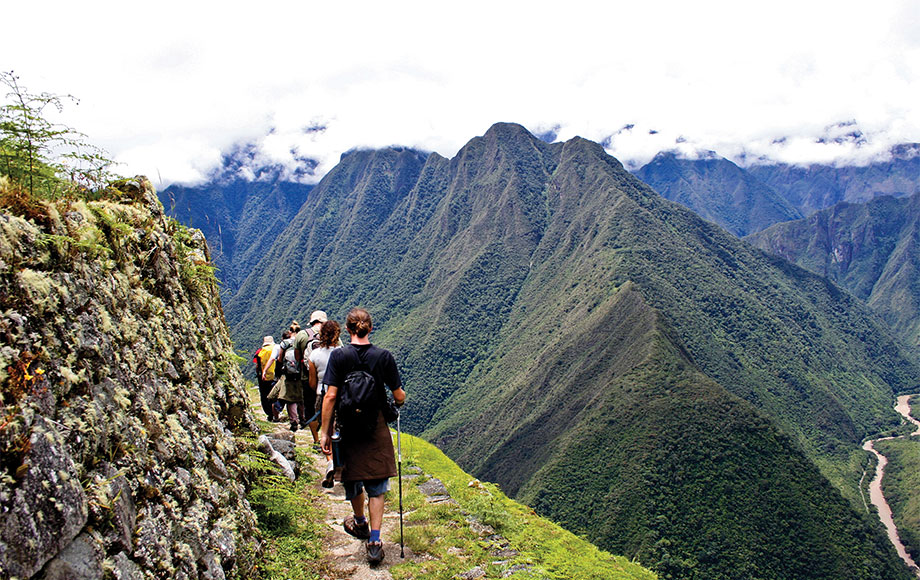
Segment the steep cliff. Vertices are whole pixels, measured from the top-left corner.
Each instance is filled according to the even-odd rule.
[[[216,578],[247,576],[256,548],[255,517],[246,499],[237,461],[243,449],[233,432],[253,428],[242,382],[233,354],[203,236],[167,219],[148,181],[137,177],[106,193],[107,201],[63,201],[46,204],[29,219],[0,212],[0,535],[0,578]]]

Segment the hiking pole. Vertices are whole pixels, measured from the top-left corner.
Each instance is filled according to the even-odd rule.
[[[402,489],[401,466],[401,440],[400,417],[400,413],[397,409],[397,439],[398,461],[398,477],[399,499],[400,538],[400,557],[404,559],[403,522],[403,504]]]

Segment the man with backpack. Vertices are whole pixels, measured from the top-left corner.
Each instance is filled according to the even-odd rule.
[[[319,341],[319,333],[322,326],[327,320],[325,311],[317,310],[310,315],[310,325],[299,331],[293,339],[294,352],[301,369],[301,378],[305,387],[309,385],[309,369],[308,362],[311,353]],[[304,405],[307,413],[311,409],[316,409],[318,401],[315,389],[310,394],[304,393]],[[319,442],[318,433],[319,420],[310,420],[309,425],[315,444]]]
[[[331,439],[334,413],[341,436],[339,451],[344,465],[341,477],[347,500],[351,502],[354,515],[345,518],[344,531],[357,538],[367,540],[366,546],[368,561],[373,565],[379,564],[385,558],[380,534],[385,506],[384,495],[389,488],[389,478],[397,475],[394,447],[384,411],[388,401],[385,389],[391,389],[395,405],[400,406],[405,402],[406,394],[402,387],[395,360],[390,352],[371,344],[368,336],[372,329],[371,317],[365,309],[355,308],[349,312],[346,321],[346,328],[351,338],[351,345],[332,351],[326,369],[324,382],[328,385],[322,408],[321,447],[324,453],[332,453]],[[369,505],[365,516],[365,496]]]
[[[299,332],[299,327],[293,322],[290,330],[283,333],[277,354],[273,354],[268,364],[277,360],[276,374],[280,376],[278,383],[278,391],[277,398],[286,404],[290,422],[290,428],[292,432],[307,425],[307,417],[304,402],[303,382],[300,362],[296,361],[294,342],[295,330]]]
[[[255,353],[252,361],[256,364],[258,384],[261,406],[266,415],[268,421],[275,422],[279,421],[278,413],[274,406],[274,400],[267,398],[276,381],[275,374],[276,366],[275,359],[277,359],[281,348],[274,341],[272,336],[265,336],[261,347]],[[267,362],[272,358],[272,363]]]
[[[316,343],[320,329],[323,323],[327,321],[327,316],[324,311],[318,310],[311,313],[309,326],[299,331],[294,338],[294,345],[297,356],[297,360],[304,366],[302,362],[308,359],[309,355]],[[304,373],[304,379],[306,379],[306,373]]]

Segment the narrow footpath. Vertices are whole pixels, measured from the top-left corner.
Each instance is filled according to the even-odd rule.
[[[384,544],[385,559],[380,565],[372,567],[367,563],[365,541],[353,537],[345,532],[343,526],[344,519],[352,514],[351,503],[345,500],[344,490],[340,481],[336,481],[334,487],[329,489],[322,488],[319,482],[320,477],[317,473],[317,487],[324,493],[327,516],[326,521],[329,531],[326,541],[326,556],[331,568],[337,572],[337,578],[351,578],[359,580],[392,579],[388,567],[416,557],[407,546],[404,550],[405,558],[400,557],[398,500],[395,493],[388,494],[388,500],[383,522],[382,537]],[[298,431],[305,434],[305,447],[313,453],[315,465],[325,465],[325,458],[321,453],[313,451],[309,432]],[[396,477],[391,482],[394,492],[397,484]],[[392,497],[395,501],[389,501]]]
[[[899,555],[920,579],[920,568],[907,551],[900,538],[894,522],[892,512],[882,492],[882,482],[885,467],[889,460],[875,449],[875,442],[902,438],[900,437],[887,437],[868,441],[863,445],[863,449],[874,454],[878,460],[875,476],[869,486],[869,498],[872,504],[876,506],[880,519],[885,527],[890,540],[895,547]],[[910,411],[909,399],[915,395],[903,395],[898,398],[895,410],[917,427],[916,431],[909,436],[920,436],[920,422],[911,416]]]
[[[322,493],[328,529],[324,543],[325,549],[326,569],[332,571],[333,575],[325,577],[330,580],[347,578],[358,580],[391,580],[392,576],[389,571],[389,566],[418,558],[408,547],[404,547],[405,559],[400,556],[398,500],[387,502],[382,531],[385,559],[380,565],[372,567],[367,563],[365,541],[353,537],[344,531],[343,524],[345,517],[352,514],[351,504],[345,500],[344,490],[340,481],[336,480],[333,488],[322,488],[320,470],[326,463],[325,457],[313,447],[313,441],[309,429],[300,429],[293,434],[296,446],[311,455],[314,470],[313,485]],[[280,423],[275,427],[276,432],[289,431],[285,423]],[[394,492],[397,484],[395,477],[391,483]],[[308,464],[304,468],[311,469]]]

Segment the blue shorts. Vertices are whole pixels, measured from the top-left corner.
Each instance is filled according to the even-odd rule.
[[[342,482],[344,487],[346,500],[350,500],[360,495],[365,489],[368,497],[376,497],[385,494],[389,489],[389,478],[361,481],[350,481]]]

